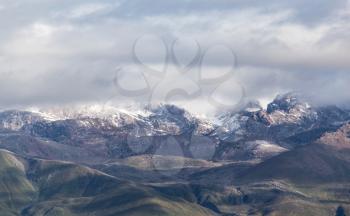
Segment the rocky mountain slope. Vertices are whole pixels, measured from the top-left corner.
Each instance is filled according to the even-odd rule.
[[[216,138],[210,135],[216,127],[209,122],[195,117],[183,109],[170,105],[164,105],[141,113],[132,113],[113,108],[106,109],[91,107],[92,110],[85,111],[64,109],[35,112],[21,111],[6,111],[0,113],[0,146],[17,153],[49,159],[69,160],[79,162],[99,162],[113,158],[120,158],[147,153],[154,154],[158,149],[162,149],[159,153],[191,157],[189,142],[195,146],[197,141],[208,142],[209,149],[218,142]],[[177,152],[170,152],[177,148]]]
[[[20,154],[50,159],[66,160],[85,163],[100,163],[107,160],[145,154],[168,155],[211,160],[244,160],[265,159],[302,145],[316,141],[326,132],[333,132],[350,120],[350,112],[333,106],[323,107],[312,106],[294,94],[278,95],[275,100],[269,104],[266,110],[261,107],[258,102],[249,102],[238,111],[221,113],[219,117],[219,124],[212,123],[208,120],[199,118],[183,109],[173,105],[161,105],[157,107],[134,111],[127,111],[112,107],[94,106],[79,108],[60,108],[30,111],[5,111],[0,113],[0,147],[7,149]]]
[[[216,158],[225,159],[236,159],[236,152],[246,148],[251,141],[260,140],[276,144],[281,147],[288,149],[293,149],[300,146],[314,142],[327,132],[333,132],[345,124],[350,120],[350,113],[348,110],[339,108],[334,106],[312,106],[296,95],[292,93],[277,96],[268,106],[265,111],[257,102],[249,103],[238,112],[228,112],[219,116],[222,123],[222,127],[225,132],[220,135],[223,141],[217,150]]]
[[[250,109],[249,106],[238,112],[224,114],[220,116],[224,128],[226,128],[230,135],[229,139],[236,140],[249,138],[252,139],[274,139],[280,141],[284,141],[287,139],[308,131],[313,131],[321,128],[325,130],[337,127],[349,121],[350,117],[350,111],[333,106],[319,107],[320,106],[313,107],[295,94],[291,93],[287,94],[277,96],[268,106],[266,110],[260,107],[259,109]],[[256,103],[253,104],[256,108]]]

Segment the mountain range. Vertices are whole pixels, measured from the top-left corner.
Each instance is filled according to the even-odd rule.
[[[350,206],[349,182],[350,178],[350,111],[344,108],[333,106],[316,106],[294,93],[288,93],[276,97],[265,109],[256,101],[246,101],[239,109],[223,111],[217,114],[215,120],[201,118],[177,106],[167,104],[135,110],[104,106],[65,107],[40,109],[8,110],[0,111],[0,170],[1,182],[0,211],[5,215],[180,215],[335,215],[338,206],[348,210]]]

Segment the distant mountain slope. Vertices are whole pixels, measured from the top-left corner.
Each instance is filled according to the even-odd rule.
[[[340,150],[349,150],[350,148],[350,123],[346,124],[345,123],[342,127],[337,130],[333,132],[329,132],[324,134],[323,135],[318,141],[320,143],[322,143],[326,145],[331,146]]]
[[[302,184],[325,183],[343,183],[350,182],[350,141],[349,137],[350,133],[350,124],[346,124],[335,132],[324,134],[316,143],[307,145],[277,156],[263,162],[250,169],[245,170],[238,178],[241,181],[256,181],[277,179],[286,180],[296,183]]]
[[[221,129],[219,135],[222,141],[216,149],[215,159],[220,160],[247,160],[246,155],[253,155],[255,149],[249,148],[249,143],[259,141],[264,141],[290,150],[303,145],[307,145],[316,141],[325,133],[334,131],[338,129],[343,125],[350,121],[350,113],[348,110],[339,108],[334,106],[314,106],[298,95],[293,93],[277,96],[268,106],[266,110],[261,107],[257,102],[248,102],[242,109],[231,112],[222,113],[219,117],[221,121]],[[237,157],[237,153],[244,151],[241,158]],[[268,154],[264,159],[268,158],[272,154]],[[257,157],[251,157],[253,160]]]
[[[104,160],[119,158],[143,154],[162,154],[191,157],[201,157],[199,153],[190,151],[197,148],[199,152],[206,151],[195,146],[205,141],[207,148],[211,148],[214,154],[215,146],[219,141],[212,133],[216,126],[205,120],[198,118],[181,108],[171,105],[161,105],[156,108],[147,110],[143,113],[120,110],[115,108],[108,109],[92,107],[81,110],[69,109],[64,108],[38,112],[18,111],[10,111],[0,112],[0,147],[24,155],[41,157],[39,158],[66,160],[82,163],[100,163]],[[172,153],[170,147],[177,150]]]
[[[265,161],[260,164],[241,173],[239,177],[237,177],[239,182],[248,182],[268,180],[285,180],[300,184],[326,183],[339,182],[350,182],[350,150],[340,151],[329,146],[313,144],[313,145],[304,146]]]
[[[185,157],[197,159],[216,160],[263,160],[300,146],[315,142],[325,133],[335,131],[350,120],[350,111],[333,106],[323,107],[313,106],[296,94],[290,93],[283,95],[279,95],[264,109],[256,102],[248,102],[238,110],[230,112],[221,113],[219,119],[215,124],[206,119],[200,118],[177,106],[165,104],[156,107],[137,110],[132,109],[127,110],[104,106],[87,106],[67,108],[63,107],[39,110],[21,111],[16,110],[0,112],[0,148],[7,149],[22,155],[34,156],[46,159],[65,160],[81,163],[97,164],[105,161],[139,155],[150,154]]]
[[[274,140],[276,142],[280,142],[285,140],[292,136],[296,136],[305,132],[322,128],[326,130],[343,124],[350,120],[350,112],[334,106],[318,107],[320,106],[313,106],[298,95],[293,93],[289,93],[282,95],[278,95],[268,106],[266,110],[261,107],[258,109],[250,109],[251,103],[247,104],[248,108],[246,107],[240,111],[230,112],[222,114],[220,117],[223,126],[227,131],[226,135],[228,140],[234,141],[248,139]],[[255,108],[257,103],[252,103]],[[308,140],[305,142],[316,141],[314,140]]]

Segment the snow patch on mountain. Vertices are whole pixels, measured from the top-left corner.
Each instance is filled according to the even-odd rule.
[[[265,158],[274,156],[282,153],[288,151],[287,149],[280,146],[276,144],[263,140],[257,140],[255,141],[247,142],[246,145],[247,152],[251,152],[254,156],[256,158]]]
[[[17,130],[21,129],[24,125],[30,124],[34,122],[42,121],[43,119],[40,115],[34,114],[30,112],[22,111],[11,110],[9,111],[0,112],[0,128],[13,130]]]

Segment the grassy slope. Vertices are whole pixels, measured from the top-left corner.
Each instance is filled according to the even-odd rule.
[[[21,161],[12,155],[6,152],[0,151],[0,212],[5,215],[16,215],[15,209],[19,208],[27,203],[31,202],[36,196],[36,191],[34,187],[31,182],[27,179],[24,166]]]
[[[244,171],[238,178],[238,181],[247,182],[267,180],[286,180],[298,184],[311,184],[332,183],[336,182],[339,183],[343,182],[345,183],[350,181],[350,150],[346,149],[340,150],[329,146],[318,144],[311,144],[280,155],[273,158]]]
[[[222,212],[228,214],[234,212],[238,215],[247,215],[306,216],[313,215],[324,216],[335,215],[336,208],[341,205],[350,210],[350,195],[349,191],[350,173],[350,153],[349,149],[341,149],[319,144],[312,144],[280,155],[256,165],[243,167],[232,164],[225,166],[211,169],[193,175],[194,183],[198,184],[197,196],[201,199],[205,199]],[[215,186],[208,186],[209,182],[214,183],[216,177],[218,184]],[[220,183],[223,187],[219,187]]]
[[[193,175],[194,181],[190,184],[183,183],[153,184],[146,186],[125,181],[86,167],[70,163],[40,160],[25,160],[6,152],[0,151],[1,197],[0,207],[1,215],[18,215],[20,209],[27,206],[21,215],[56,215],[61,216],[111,215],[212,215],[209,211],[194,203],[198,203],[224,215],[229,215],[233,213],[240,215],[252,215],[301,216],[318,215],[323,216],[334,215],[336,209],[340,204],[349,209],[350,202],[349,186],[350,174],[349,152],[345,150],[339,151],[329,147],[311,145],[288,152],[257,165],[252,164],[248,165],[234,164],[212,169]],[[125,162],[137,165],[140,158],[132,158]],[[146,166],[144,171],[148,171],[152,166]]]
[[[172,196],[164,195],[149,187],[121,180],[92,169],[70,163],[30,159],[25,160],[4,151],[0,151],[0,167],[1,181],[0,179],[1,200],[0,205],[1,215],[19,215],[19,214],[31,216],[42,215],[48,216],[53,215],[71,216],[90,215],[96,215],[100,216],[111,215],[213,215],[207,210],[194,203],[189,202],[183,199]]]

